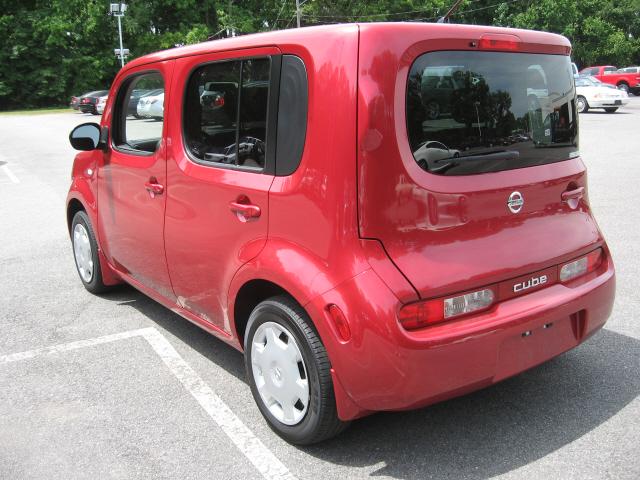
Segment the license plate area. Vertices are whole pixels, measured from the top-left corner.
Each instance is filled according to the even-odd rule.
[[[540,324],[528,329],[526,327],[521,331],[510,336],[503,341],[499,352],[495,380],[499,380],[516,374],[540,364],[576,346],[579,342],[579,335],[573,325],[573,320],[570,316],[561,319]]]

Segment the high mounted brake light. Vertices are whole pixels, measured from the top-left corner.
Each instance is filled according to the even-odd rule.
[[[482,50],[518,51],[520,47],[520,40],[517,36],[508,34],[483,34],[479,40],[478,44],[478,48]]]

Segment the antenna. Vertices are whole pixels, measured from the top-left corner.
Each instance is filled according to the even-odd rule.
[[[449,17],[456,11],[463,0],[456,0],[455,2],[450,8],[444,16],[439,18],[436,23],[449,23]]]

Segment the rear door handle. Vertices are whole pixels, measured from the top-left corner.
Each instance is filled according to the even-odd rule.
[[[576,208],[580,200],[584,195],[584,187],[579,187],[574,189],[566,191],[561,194],[561,200],[569,205],[572,209]]]
[[[163,194],[164,190],[164,186],[161,184],[157,183],[157,181],[155,178],[151,178],[148,182],[145,183],[145,188],[149,193],[151,197],[152,198],[153,198],[157,195],[159,195]]]
[[[237,201],[235,202],[230,202],[229,206],[231,211],[236,214],[237,217],[240,221],[245,222],[250,220],[259,218],[261,214],[261,210],[259,206],[249,203],[241,203]]]

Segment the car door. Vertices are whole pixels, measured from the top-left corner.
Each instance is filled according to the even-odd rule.
[[[166,143],[163,137],[166,118],[154,119],[137,118],[130,113],[129,103],[138,90],[164,89],[170,83],[173,60],[134,69],[119,83],[113,108],[107,112],[107,123],[110,127],[110,144],[98,173],[98,210],[99,232],[104,251],[113,266],[132,280],[171,299],[175,298],[172,289],[166,265],[163,234],[166,199]]]
[[[272,81],[279,75],[280,58],[278,49],[270,47],[184,58],[176,60],[172,90],[184,103],[174,102],[164,107],[173,120],[169,126],[170,147],[168,151],[167,168],[168,182],[165,237],[167,263],[178,305],[206,322],[213,331],[231,333],[227,313],[227,295],[230,282],[241,265],[255,257],[266,243],[268,222],[268,192],[274,178],[275,136],[273,117],[276,113],[277,89]]]

